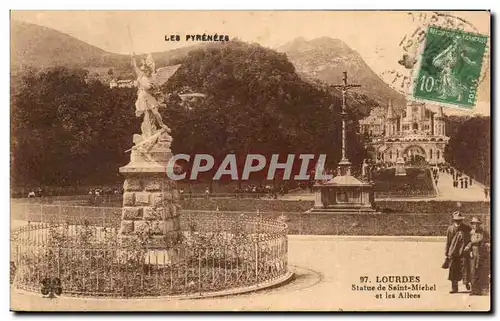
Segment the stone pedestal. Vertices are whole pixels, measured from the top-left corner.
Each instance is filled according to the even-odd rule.
[[[353,213],[379,213],[375,210],[373,186],[371,183],[363,182],[351,175],[350,162],[346,161],[341,161],[337,169],[337,176],[324,183],[319,183],[315,185],[315,203],[313,208],[306,213],[338,214]]]
[[[120,173],[125,177],[121,226],[120,233],[121,238],[133,237],[146,234],[151,241],[148,245],[154,248],[167,248],[180,240],[180,216],[181,212],[180,197],[176,182],[171,180],[167,176],[167,163],[172,155],[169,146],[168,135],[162,139],[146,154],[132,149],[130,163],[120,169]]]

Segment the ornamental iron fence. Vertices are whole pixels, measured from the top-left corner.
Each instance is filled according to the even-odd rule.
[[[152,246],[150,235],[137,235],[132,238],[121,238],[119,232],[119,221],[116,217],[116,208],[97,211],[99,215],[87,215],[88,206],[83,209],[65,207],[58,213],[49,213],[45,204],[37,215],[32,212],[26,215],[31,219],[29,223],[16,228],[11,235],[11,257],[16,270],[13,282],[17,288],[48,294],[48,285],[55,285],[55,292],[83,296],[141,297],[150,296],[194,295],[258,285],[280,279],[287,274],[287,227],[282,219],[273,220],[243,215],[228,217],[213,213],[209,215],[183,214],[181,218],[181,240],[177,243],[162,247]]]

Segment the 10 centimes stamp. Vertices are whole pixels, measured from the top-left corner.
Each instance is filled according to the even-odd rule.
[[[482,64],[488,40],[487,36],[462,31],[429,26],[423,51],[421,55],[420,66],[417,70],[413,91],[413,95],[416,99],[439,102],[449,106],[472,110],[475,105],[477,88],[480,79]]]

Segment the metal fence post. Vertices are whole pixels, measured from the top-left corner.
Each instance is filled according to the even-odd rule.
[[[258,253],[259,245],[259,241],[257,241],[255,245],[255,280],[258,281],[258,268],[259,266],[258,261],[259,257]]]
[[[201,251],[199,251],[198,254],[198,289],[200,292],[201,293],[202,286],[201,273]]]
[[[414,232],[417,228],[417,213],[415,213],[417,212],[413,213],[413,230]]]

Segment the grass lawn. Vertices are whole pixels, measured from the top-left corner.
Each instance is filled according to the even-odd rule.
[[[406,168],[406,176],[396,176],[394,168],[382,170],[380,172],[373,174],[373,180],[375,184],[375,192],[378,197],[424,197],[435,196],[436,194],[433,184],[430,170],[425,168],[415,168]]]

